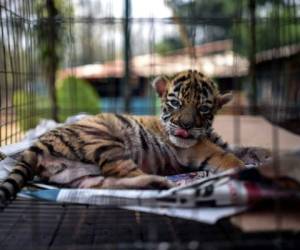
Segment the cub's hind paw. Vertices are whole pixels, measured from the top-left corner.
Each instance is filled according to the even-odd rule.
[[[267,149],[259,147],[243,147],[238,149],[234,152],[237,157],[242,160],[245,164],[249,164],[260,165],[267,163],[271,160],[272,156],[272,152]]]

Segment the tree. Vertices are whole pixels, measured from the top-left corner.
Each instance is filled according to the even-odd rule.
[[[63,22],[60,21],[66,16],[70,17],[73,11],[71,7],[62,0],[36,0],[34,8],[36,13],[38,17],[37,21],[37,25],[35,27],[35,31],[37,38],[38,44],[38,48],[39,56],[43,65],[42,64],[48,83],[52,114],[52,118],[58,122],[58,112],[57,99],[55,87],[56,77],[56,72],[59,66],[59,64],[62,58],[65,45],[64,40],[64,32],[66,28]]]
[[[58,81],[56,86],[57,104],[59,108],[58,121],[63,123],[71,115],[76,114],[80,112],[86,112],[89,114],[95,114],[99,113],[100,109],[100,98],[98,94],[93,87],[89,85],[89,83],[84,80],[79,79],[74,77],[70,77]],[[41,119],[50,118],[47,113],[51,106],[48,99],[41,93],[31,96],[29,92],[21,89],[14,92],[13,98],[13,102],[14,106],[19,105],[21,106],[16,110],[17,121],[20,127],[23,131],[33,128],[39,123]],[[39,105],[35,107],[35,115],[30,118],[32,119],[24,119],[24,114],[30,114],[32,108],[30,105],[20,105],[19,100],[28,100],[34,98],[34,103],[39,103]],[[69,92],[72,90],[72,93]]]
[[[180,36],[184,42],[185,45],[193,43],[192,38],[195,27],[194,25],[198,23],[201,24],[204,20],[205,28],[203,25],[202,29],[205,29],[205,37],[202,38],[202,41],[195,41],[199,43],[208,42],[216,40],[222,40],[228,38],[230,28],[231,24],[228,18],[232,18],[238,14],[236,6],[238,5],[240,1],[225,1],[221,0],[207,1],[195,1],[173,0],[165,0],[167,6],[169,6],[172,10],[173,14],[176,24],[178,24]],[[205,22],[205,20],[209,20],[209,22]]]
[[[184,46],[180,39],[176,37],[168,37],[166,38],[155,45],[155,51],[161,55],[165,55],[172,51],[179,49],[184,47]]]
[[[226,1],[222,0],[206,1],[165,0],[166,4],[170,7],[175,14],[175,18],[180,20],[179,24],[185,27],[188,39],[192,40],[192,35],[195,24],[199,24],[204,34],[198,41],[195,41],[196,44],[218,40],[233,39],[236,51],[245,55],[249,54],[251,40],[250,35],[250,25],[249,21],[250,15],[250,10],[249,6],[250,0],[238,1]],[[300,43],[300,27],[294,19],[299,15],[299,6],[292,1],[280,0],[256,0],[256,9],[255,16],[257,21],[255,26],[256,34],[256,52],[293,43]],[[178,30],[182,33],[183,27]]]
[[[57,90],[56,88],[59,110],[59,121],[63,122],[71,115],[75,113],[84,112],[91,114],[95,114],[99,113],[100,109],[100,97],[96,91],[87,81],[73,77],[72,76],[62,80],[58,81],[57,86]],[[70,89],[72,91],[70,94]]]

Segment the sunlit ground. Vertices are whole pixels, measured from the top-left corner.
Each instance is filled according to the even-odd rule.
[[[300,136],[292,133],[286,130],[273,125],[261,116],[247,116],[217,115],[215,121],[214,126],[216,130],[228,143],[232,143],[239,144],[245,146],[258,146],[265,147],[271,149],[273,148],[273,144],[277,145],[278,150],[282,151],[300,149]],[[278,142],[276,142],[276,138],[278,138]]]
[[[13,123],[6,126],[1,126],[1,132],[0,130],[1,136],[1,141],[0,146],[2,146],[18,142],[23,136],[24,134],[20,129],[18,125],[19,124]]]

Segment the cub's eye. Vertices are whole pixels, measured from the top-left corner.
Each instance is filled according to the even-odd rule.
[[[204,113],[208,113],[210,110],[211,109],[207,106],[201,106],[199,109],[200,112]]]
[[[180,102],[176,100],[171,100],[170,103],[174,108],[178,108],[180,106]]]

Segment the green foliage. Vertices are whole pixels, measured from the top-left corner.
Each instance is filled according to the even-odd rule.
[[[163,55],[165,55],[172,51],[182,48],[183,48],[183,45],[180,39],[175,37],[168,37],[162,40],[162,41],[155,45],[155,50],[158,54]]]
[[[257,6],[258,12],[263,9],[264,11],[264,18],[257,13],[256,27],[255,25],[256,33],[256,52],[264,51],[270,49],[292,44],[299,43],[300,41],[300,26],[292,20],[293,6],[286,4],[277,9],[274,5],[271,7],[261,7]],[[231,28],[231,33],[236,46],[236,50],[237,52],[246,56],[248,55],[251,43],[250,32],[250,26],[246,23],[238,23],[232,30]]]
[[[208,18],[213,21],[206,24],[203,28],[204,36],[194,43],[199,44],[206,42],[228,39],[232,39],[234,43],[236,52],[247,56],[249,53],[251,42],[249,1],[226,1],[222,0],[206,1],[164,0],[180,20],[187,18],[193,18],[197,19],[204,18]],[[256,0],[256,10],[255,14],[256,18],[256,52],[258,52],[286,45],[300,42],[300,27],[294,18],[299,18],[299,7],[293,1],[277,0]],[[185,26],[189,37],[192,37],[194,26],[188,25],[181,21],[181,24]]]
[[[25,131],[31,128],[32,126],[33,125],[29,123],[37,124],[37,117],[33,117],[32,121],[30,122],[25,119],[24,119],[27,115],[29,110],[27,105],[24,105],[24,100],[28,100],[30,98],[30,94],[24,91],[20,90],[14,93],[13,100],[14,106],[20,105],[20,107],[15,110],[17,118],[18,122],[19,120],[19,125],[22,131]],[[22,100],[22,103],[20,103],[20,100]]]
[[[157,96],[155,96],[155,115],[157,115],[161,114],[161,101],[159,97]]]
[[[57,82],[57,95],[59,111],[59,121],[63,122],[67,117],[76,113],[82,112],[86,112],[90,114],[97,114],[100,110],[99,106],[100,98],[95,90],[90,86],[88,82],[74,77],[69,77],[61,81]]]
[[[66,1],[62,0],[54,0],[50,1],[40,0],[35,0],[34,3],[34,10],[38,17],[36,25],[34,27],[34,31],[38,41],[38,54],[41,60],[43,67],[47,70],[52,67],[55,62],[55,68],[62,59],[62,57],[64,50],[67,45],[66,36],[66,31],[67,27],[65,23],[56,20],[68,17],[72,17],[73,13],[72,5],[69,5]]]
[[[64,122],[68,116],[76,114],[80,112],[85,112],[91,114],[96,114],[100,112],[99,102],[100,104],[100,98],[95,90],[90,86],[88,82],[72,77],[70,77],[57,83],[57,93],[59,112],[59,122]],[[41,119],[51,119],[50,110],[50,104],[48,96],[30,93],[23,90],[19,90],[14,93],[13,99],[13,103],[16,108],[15,113],[16,111],[17,120],[22,131],[26,131],[31,128],[35,127]]]
[[[232,25],[230,18],[234,18],[239,14],[239,10],[242,4],[247,1],[237,1],[233,0],[229,1],[220,0],[206,1],[200,1],[170,0],[165,0],[166,4],[172,9],[173,14],[180,20],[189,19],[193,19],[197,20],[202,19],[209,19],[212,21],[204,22],[205,26],[202,26],[203,32],[205,33],[203,38],[201,38],[201,41],[194,41],[197,43],[209,42],[211,41],[228,39]],[[188,37],[193,37],[195,32],[195,26],[193,25],[185,24],[183,20],[181,23],[186,29]]]
[[[42,118],[50,118],[49,110],[50,106],[48,99],[44,96],[39,96],[32,93],[22,90],[18,90],[14,92],[13,99],[13,105],[15,108],[15,112],[19,126],[22,131],[26,131],[36,126]]]

